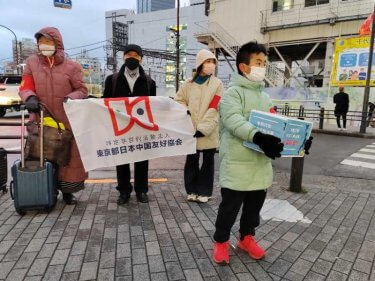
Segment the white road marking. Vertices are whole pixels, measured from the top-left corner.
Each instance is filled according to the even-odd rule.
[[[363,154],[359,153],[355,153],[350,156],[351,157],[359,158],[368,159],[375,160],[375,155]]]
[[[370,148],[375,148],[375,145],[368,145],[365,147]],[[374,144],[375,144],[375,143],[374,142]]]
[[[364,148],[359,150],[362,152],[364,152],[375,153],[375,149],[370,149]]]
[[[357,167],[361,167],[366,168],[375,169],[375,163],[371,163],[359,161],[352,160],[346,159],[342,161],[341,164],[353,166]]]
[[[280,221],[294,222],[312,223],[308,218],[304,217],[303,213],[297,209],[286,200],[272,199],[266,199],[265,203],[262,209],[260,214],[263,220],[271,220]]]

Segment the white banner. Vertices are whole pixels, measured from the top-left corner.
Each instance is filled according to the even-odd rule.
[[[85,169],[87,171],[105,167],[109,167],[162,157],[192,154],[196,152],[196,140],[193,136],[194,130],[191,119],[187,112],[186,108],[167,97],[136,97],[130,98],[89,99],[83,100],[69,100],[63,105],[72,128]]]

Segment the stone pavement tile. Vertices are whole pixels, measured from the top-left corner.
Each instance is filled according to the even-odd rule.
[[[306,276],[292,271],[288,271],[285,275],[284,278],[288,280],[299,281],[303,281],[305,277]]]
[[[298,259],[298,258],[301,254],[301,252],[296,250],[291,249],[287,249],[285,252],[284,251],[280,257],[284,260],[288,261],[292,263]]]
[[[116,276],[128,275],[132,275],[132,266],[131,259],[129,258],[118,258],[120,259],[116,259]]]
[[[338,253],[334,251],[327,249],[325,249],[322,253],[320,257],[322,259],[333,263],[334,262],[338,259]]]
[[[87,241],[75,241],[73,244],[72,249],[70,253],[70,255],[83,255],[85,253],[87,245]]]
[[[58,243],[60,240],[63,234],[63,231],[52,231],[54,232],[50,232],[46,241],[46,243]]]
[[[308,248],[302,253],[301,258],[302,258],[306,260],[311,262],[315,262],[317,260],[321,253],[312,249]]]
[[[158,273],[152,273],[151,276],[151,280],[154,281],[163,281],[168,280],[167,274],[164,272],[160,272]]]
[[[195,257],[194,259],[193,255],[189,252],[185,253],[178,253],[179,260],[181,265],[182,269],[193,269],[197,268],[197,266],[195,262]]]
[[[195,259],[204,258],[208,257],[207,256],[205,249],[203,248],[201,244],[191,244],[193,245],[189,245],[191,252]]]
[[[173,244],[172,240],[169,234],[170,233],[167,233],[163,234],[159,234],[157,235],[159,244],[161,247],[172,246]]]
[[[364,241],[364,243],[363,243],[360,251],[358,255],[359,258],[369,261],[373,261],[375,256],[375,243],[370,241]]]
[[[351,272],[348,280],[351,281],[365,281],[372,280],[374,279],[369,279],[369,275],[365,274],[365,273],[354,270],[352,271]]]
[[[217,276],[217,273],[210,259],[206,258],[204,259],[197,259],[196,262],[200,271],[201,272],[203,277],[210,277]]]
[[[173,243],[175,248],[178,253],[181,253],[190,252],[190,249],[188,245],[184,239],[173,239]]]
[[[81,268],[83,262],[84,256],[82,255],[77,255],[75,256],[69,256],[65,267],[64,272],[79,272]]]
[[[345,260],[339,259],[337,259],[333,267],[333,270],[343,273],[347,275],[348,275],[351,270],[352,265],[353,265],[352,263]]]
[[[35,259],[27,274],[29,276],[43,275],[44,273],[45,272],[50,260],[50,258],[43,258],[41,259]]]
[[[59,280],[62,274],[64,266],[62,265],[56,265],[54,266],[48,266],[45,275],[44,275],[42,280],[45,281],[54,281]]]
[[[160,247],[158,241],[152,241],[150,242],[146,242],[147,255],[150,256],[155,255],[159,255],[161,254]]]
[[[27,272],[27,269],[23,268],[25,269],[13,269],[9,274],[6,279],[8,281],[22,281],[24,278]]]
[[[145,264],[147,263],[147,259],[146,250],[144,249],[133,249],[132,252],[132,257],[133,263],[134,265],[139,264]]]
[[[372,263],[364,260],[359,259],[358,258],[353,266],[353,269],[364,273],[369,274],[371,273]]]
[[[60,281],[78,281],[79,279],[79,277],[80,273],[78,272],[71,272],[69,273],[64,273],[61,278]]]
[[[27,246],[33,238],[33,235],[31,234],[22,234],[17,240],[14,245],[20,246],[23,245]]]
[[[256,281],[253,276],[249,273],[238,273],[240,274],[236,274],[236,278],[237,277],[239,281]]]
[[[116,257],[116,253],[114,252],[104,252],[106,253],[102,253],[100,257],[100,261],[99,268],[110,268],[115,267]]]
[[[332,267],[332,263],[324,260],[318,259],[314,264],[312,268],[312,272],[313,271],[317,273],[321,274],[325,276],[327,276]]]
[[[62,238],[59,243],[57,249],[59,250],[68,249],[72,248],[72,245],[74,241],[74,236],[65,236],[67,237],[62,237]]]
[[[174,248],[175,247],[161,247],[162,257],[163,255],[164,262],[177,261],[178,261],[178,257],[176,252]]]
[[[188,270],[184,270],[184,274],[186,278],[186,281],[203,281],[203,278],[201,274],[198,269],[186,269]]]
[[[133,236],[131,239],[131,245],[132,249],[134,249],[145,248],[145,244],[144,237],[142,236]]]
[[[92,280],[96,279],[98,267],[98,262],[86,262],[88,263],[83,263],[83,265],[81,271],[79,280]]]
[[[292,265],[290,262],[285,261],[281,259],[277,259],[270,268],[268,268],[267,272],[269,272],[275,274],[279,276],[284,276],[289,269]]]
[[[133,268],[133,280],[136,281],[145,281],[150,280],[150,277],[148,268],[147,264],[143,264],[145,265],[134,265]]]
[[[99,269],[98,275],[96,280],[101,281],[114,281],[115,275],[114,277],[114,273],[115,269],[113,268],[108,268],[106,269]]]
[[[100,253],[100,246],[94,246],[88,245],[86,250],[85,255],[84,261],[86,262],[90,262],[99,261]],[[120,253],[119,256],[120,257],[122,257]]]
[[[242,273],[247,273],[248,271],[246,265],[242,262],[240,258],[236,256],[232,256],[230,259],[230,266],[232,270],[235,274]]]
[[[144,232],[145,241],[147,242],[150,242],[157,241],[157,236],[155,231],[153,230],[147,230],[145,231]]]
[[[50,263],[50,265],[54,265],[65,264],[67,261],[69,255],[70,249],[66,249],[64,250],[57,250],[55,251],[52,259]]]
[[[12,247],[15,242],[15,240],[6,240],[8,241],[4,241],[0,242],[0,254],[6,254],[11,247]]]
[[[0,279],[5,279],[8,274],[12,269],[15,263],[14,261],[10,262],[1,262],[0,265]]]
[[[116,246],[117,242],[115,238],[105,238],[107,239],[103,239],[103,244],[101,250],[101,252],[111,252],[116,250]]]
[[[39,252],[44,244],[44,243],[46,239],[44,238],[40,238],[38,239],[32,239],[28,244],[27,249],[26,247],[25,252]]]
[[[181,267],[179,263],[177,262],[166,262],[165,265],[168,277],[170,281],[180,280],[185,278]]]
[[[43,276],[28,276],[24,278],[23,281],[41,281],[43,277]]]
[[[313,272],[310,271],[306,276],[304,280],[305,281],[325,281],[326,279],[326,277],[317,273]]]
[[[14,245],[14,247],[13,245],[5,256],[4,255],[3,261],[17,261],[19,258],[23,253],[26,247],[27,246],[22,245],[20,246]]]
[[[272,244],[272,248],[280,251],[284,251],[290,246],[292,242],[287,241],[282,239],[277,240],[275,243]]]
[[[271,277],[269,275],[259,264],[255,262],[250,262],[252,263],[246,264],[246,265],[249,270],[256,280],[268,281],[272,281]]]
[[[342,273],[332,270],[326,280],[329,281],[343,281],[347,280],[348,276],[343,273]]]
[[[160,255],[155,255],[153,256],[148,256],[148,263],[150,270],[151,274],[152,273],[164,272],[166,270],[165,267],[162,256]]]
[[[38,258],[41,258],[52,257],[57,246],[57,243],[53,243],[49,244],[45,244],[43,245],[41,250],[39,251]]]
[[[20,258],[16,264],[14,268],[29,268],[32,264],[37,255],[37,252],[32,252],[34,253],[23,253]]]
[[[278,259],[278,258],[283,252],[273,248],[269,248],[266,253],[266,255],[264,259],[264,261],[266,261],[270,263],[272,263]]]

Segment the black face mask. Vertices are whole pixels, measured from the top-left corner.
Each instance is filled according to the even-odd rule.
[[[138,66],[139,68],[139,63],[140,63],[138,59],[134,58],[127,58],[125,61],[125,66],[129,68],[131,70],[135,70]]]

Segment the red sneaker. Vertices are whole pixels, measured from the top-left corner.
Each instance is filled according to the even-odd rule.
[[[257,243],[253,236],[249,235],[246,235],[243,240],[238,240],[237,247],[247,252],[250,256],[251,257],[256,260],[262,259],[265,255],[266,254],[265,250],[260,247]]]
[[[213,259],[215,263],[220,264],[229,264],[229,241],[228,241],[221,243],[215,242],[214,244],[213,255]]]

